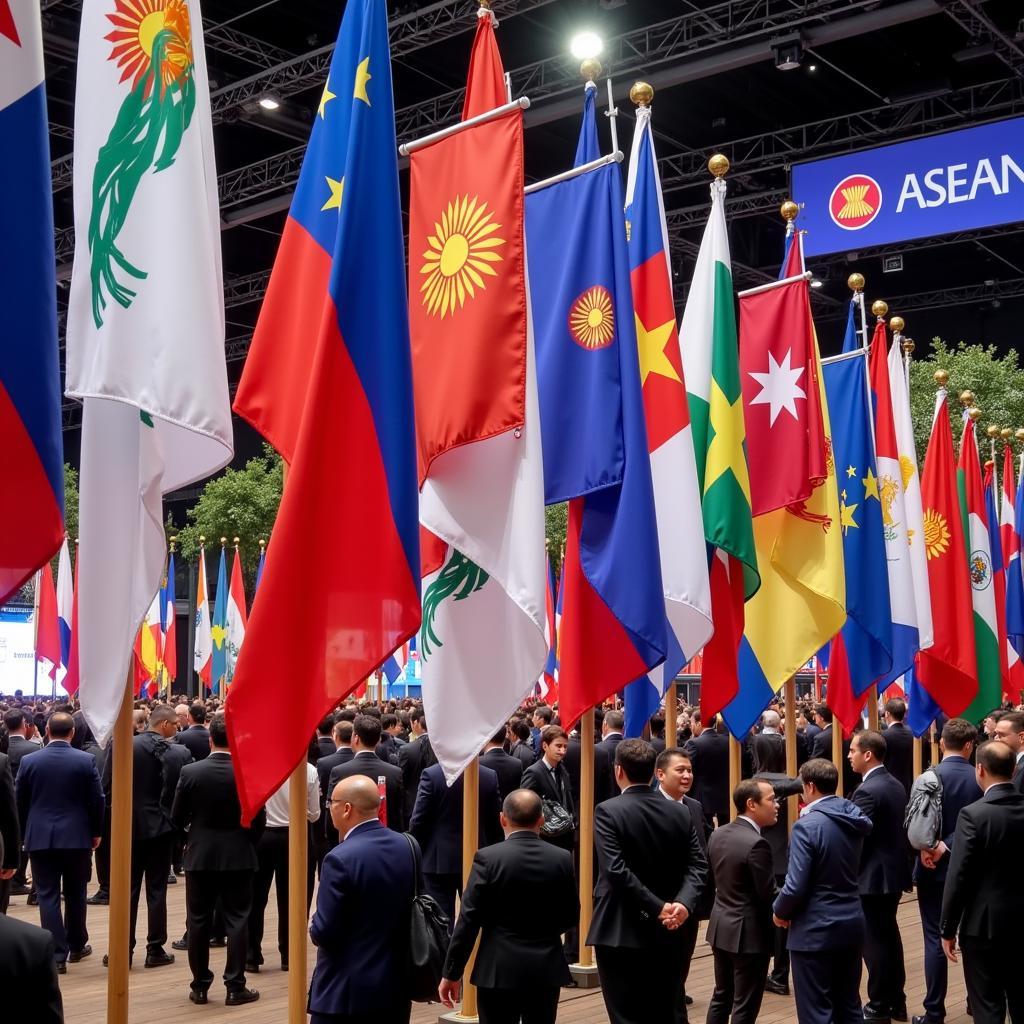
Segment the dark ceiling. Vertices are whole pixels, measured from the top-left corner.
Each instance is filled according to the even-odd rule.
[[[515,93],[531,96],[526,135],[527,178],[535,181],[566,168],[573,157],[582,92],[577,62],[567,54],[569,38],[583,27],[605,38],[604,66],[613,79],[620,143],[627,150],[634,120],[628,88],[640,76],[655,83],[654,120],[680,298],[685,290],[707,212],[707,157],[717,150],[729,155],[730,231],[736,283],[741,288],[776,275],[784,239],[778,204],[786,197],[790,163],[1010,116],[1024,109],[1024,7],[1011,0],[495,0],[499,42]],[[343,4],[311,0],[207,0],[203,9],[221,187],[229,379],[238,378],[340,22]],[[1013,347],[1024,315],[1024,236],[1019,225],[891,247],[903,254],[903,271],[883,274],[878,250],[807,261],[822,283],[814,299],[824,351],[839,346],[848,274],[856,268],[867,276],[869,299],[884,298],[906,318],[908,333],[923,342],[934,335]],[[473,1],[392,4],[391,28],[399,139],[416,137],[458,118],[476,7]],[[79,0],[42,0],[54,171],[59,276],[66,276],[73,245],[70,154]],[[771,40],[796,31],[804,38],[804,63],[790,72],[775,69]],[[66,439],[70,461],[77,461],[77,413],[68,408]],[[238,455],[252,454],[257,438],[238,423]],[[282,103],[276,112],[261,110],[257,100],[270,92]]]

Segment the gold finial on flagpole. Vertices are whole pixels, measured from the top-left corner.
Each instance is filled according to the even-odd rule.
[[[586,83],[594,83],[598,76],[601,74],[602,66],[599,60],[593,57],[588,57],[583,60],[580,65],[580,72]]]
[[[171,553],[174,553],[175,548],[178,538],[176,535],[169,538],[169,545]]]
[[[949,379],[949,374],[947,370],[943,369],[937,369],[933,375],[934,379],[939,387],[945,389]]]
[[[916,346],[914,341],[908,337],[902,340],[902,346],[904,353],[908,356],[912,354]]]
[[[266,544],[266,539],[260,538],[258,543],[262,553],[264,551]]]
[[[708,168],[710,173],[719,179],[723,178],[728,172],[730,168],[730,160],[723,154],[719,153],[713,155],[708,162]]]
[[[1014,433],[1015,439],[1019,442],[1024,442],[1024,428],[1018,428]]]
[[[888,312],[888,304],[883,300],[876,300],[872,305],[871,310],[873,315],[882,320]]]
[[[222,546],[222,547],[226,546],[227,539],[225,535],[220,538],[220,542]]]
[[[968,417],[976,424],[983,414],[982,410],[978,407],[972,405],[967,411]]]
[[[780,216],[788,223],[792,223],[798,217],[800,210],[799,206],[793,201],[788,199],[780,205]]]
[[[1000,430],[1000,437],[1004,443],[1009,443],[1013,436],[1013,431],[1010,427],[1005,427]]]
[[[962,406],[966,409],[968,409],[973,406],[975,398],[973,391],[969,390],[965,390],[960,393],[959,399]]]
[[[635,105],[643,107],[650,105],[653,99],[654,91],[653,87],[648,83],[641,81],[636,81],[631,88],[629,95],[631,100]]]
[[[1000,428],[996,425],[989,425],[986,431],[987,436],[994,442],[1000,435]]]
[[[903,318],[899,316],[892,316],[889,321],[889,327],[893,334],[902,334],[905,327],[905,322]]]
[[[240,537],[236,536],[232,539],[233,546],[237,549],[239,545],[240,541]]]
[[[865,286],[865,280],[864,275],[858,272],[855,272],[849,275],[847,283],[849,288],[856,293],[862,292]]]
[[[200,534],[202,535],[199,536],[200,545],[203,546],[205,543],[206,539],[205,535]]]

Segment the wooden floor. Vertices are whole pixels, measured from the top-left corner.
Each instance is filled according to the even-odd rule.
[[[258,1003],[236,1008],[224,1006],[224,991],[219,982],[224,960],[223,949],[211,949],[211,968],[219,981],[210,991],[210,1004],[198,1008],[188,1001],[189,974],[186,954],[178,953],[175,965],[149,971],[136,966],[131,973],[131,1021],[148,1024],[175,1024],[200,1021],[211,1024],[233,1021],[249,1024],[286,1024],[286,974],[280,971],[276,948],[276,904],[272,894],[267,911],[266,934],[273,938],[264,944],[265,966],[259,975],[249,976],[249,983],[262,993]],[[107,947],[107,907],[89,907],[89,929],[94,955],[78,964],[68,966],[68,973],[61,978],[66,1024],[100,1024],[105,1020],[106,974],[101,958]],[[915,898],[906,896],[899,912],[905,948],[909,1013],[920,1013],[924,988],[921,934]],[[603,1024],[608,1020],[599,990],[563,990],[558,1020],[564,1024]],[[689,1016],[694,1024],[703,1022],[713,986],[713,972],[709,947],[703,942],[703,927],[690,974],[689,990],[695,1001]],[[951,965],[946,1024],[967,1024],[962,968]],[[759,1019],[766,1024],[788,1024],[796,1021],[792,998],[766,994]],[[180,937],[184,927],[184,884],[168,888],[169,937]],[[38,924],[37,908],[27,907],[24,896],[12,900],[11,915]],[[437,1020],[439,1005],[415,1005],[412,1024],[426,1024]],[[311,946],[309,958],[310,971],[316,956]],[[140,931],[145,932],[143,908]]]

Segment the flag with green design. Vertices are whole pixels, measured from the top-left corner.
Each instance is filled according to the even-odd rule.
[[[705,716],[719,712],[738,692],[737,653],[744,626],[744,602],[754,594],[760,585],[753,535],[731,264],[725,217],[725,181],[716,178],[711,187],[712,204],[693,275],[679,332],[690,411],[706,541],[712,550],[710,578],[714,635],[703,651],[701,705]]]
[[[67,394],[83,401],[80,512],[79,624],[80,694],[83,710],[100,743],[105,743],[119,708],[135,635],[161,583],[165,563],[162,495],[212,474],[231,460],[232,434],[224,355],[224,322],[219,215],[209,96],[199,0],[83,0],[78,55],[74,137],[75,254],[67,322]]]

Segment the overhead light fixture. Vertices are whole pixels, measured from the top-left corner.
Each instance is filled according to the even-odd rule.
[[[815,64],[810,64],[807,69],[811,72],[815,72],[817,69],[817,65]]]
[[[597,33],[586,29],[573,36],[570,42],[570,51],[573,57],[578,60],[592,59],[599,57],[603,50],[603,41]]]
[[[951,55],[953,60],[960,63],[963,63],[995,55],[996,51],[994,42],[988,41],[989,42],[976,43],[955,51]]]
[[[792,35],[771,40],[771,44],[775,57],[775,67],[780,70],[793,70],[799,68],[802,62],[804,54],[802,40],[799,34]]]
[[[272,111],[279,109],[281,104],[277,97],[272,94],[265,94],[258,101],[260,107],[265,110]]]
[[[810,287],[817,289],[823,287],[823,283],[820,279],[815,278],[810,281]]]

